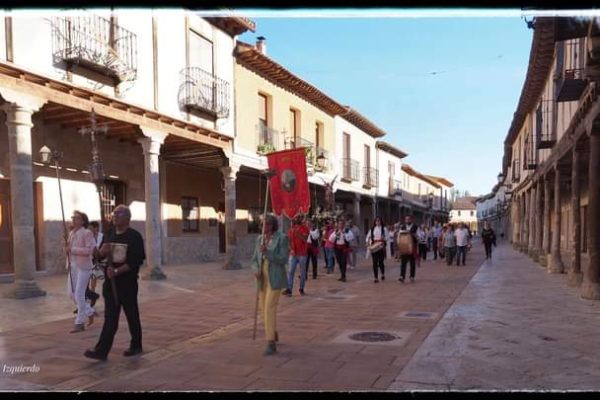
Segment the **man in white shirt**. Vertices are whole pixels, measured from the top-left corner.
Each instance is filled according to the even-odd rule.
[[[455,230],[455,234],[457,247],[457,266],[461,265],[460,264],[461,254],[462,256],[462,265],[464,266],[466,262],[466,257],[467,249],[469,242],[469,233],[464,224],[460,222],[459,228]]]

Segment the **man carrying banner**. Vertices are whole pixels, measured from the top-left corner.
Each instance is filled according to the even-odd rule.
[[[282,289],[287,286],[285,270],[289,255],[289,241],[287,236],[279,231],[277,219],[274,215],[267,214],[268,195],[270,194],[272,207],[275,215],[285,215],[289,218],[293,218],[300,214],[306,214],[310,207],[309,188],[306,167],[305,148],[294,149],[271,153],[267,155],[269,169],[267,171],[267,192],[263,217],[263,234],[258,238],[252,260],[252,265],[257,282],[257,301],[262,305],[267,343],[264,355],[270,355],[276,353],[276,343],[278,339],[276,328],[276,310],[279,297]],[[258,306],[255,311],[254,337],[255,337]],[[301,271],[305,271],[304,264],[301,264]],[[308,233],[303,240],[306,245]],[[301,282],[301,289],[305,288]],[[293,279],[293,271],[290,278]]]

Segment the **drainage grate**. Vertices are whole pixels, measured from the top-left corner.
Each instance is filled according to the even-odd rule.
[[[350,335],[349,334],[349,338],[356,341],[367,342],[387,342],[392,341],[398,338],[397,336],[389,333],[383,332],[360,332]]]
[[[345,330],[335,337],[332,341],[332,343],[341,344],[362,345],[372,345],[395,346],[403,346],[411,335],[411,331],[396,331],[374,330],[370,331],[356,330]]]
[[[434,319],[437,317],[437,313],[430,312],[414,311],[406,311],[399,314],[398,317],[402,318],[419,319]]]

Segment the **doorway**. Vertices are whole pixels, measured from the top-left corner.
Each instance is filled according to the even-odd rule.
[[[226,233],[225,226],[225,202],[219,202],[219,206],[218,210],[219,214],[218,225],[219,249],[219,253],[226,253],[226,242],[225,237]]]

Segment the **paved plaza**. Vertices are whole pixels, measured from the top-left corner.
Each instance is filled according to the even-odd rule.
[[[83,333],[71,334],[73,305],[65,298],[65,276],[53,276],[40,279],[40,284],[49,294],[44,298],[5,300],[0,318],[0,390],[74,390],[99,391],[206,390],[308,390],[351,391],[481,389],[600,389],[595,377],[600,369],[598,302],[580,300],[576,290],[566,286],[564,275],[551,275],[504,243],[498,247],[493,260],[485,262],[481,244],[475,243],[466,267],[446,266],[442,261],[426,261],[417,271],[416,283],[398,283],[399,265],[387,259],[386,280],[374,285],[369,261],[362,258],[360,266],[348,272],[348,283],[337,282],[338,273],[308,280],[305,297],[300,297],[296,283],[293,298],[281,297],[278,316],[279,354],[263,357],[264,336],[260,322],[257,341],[252,341],[254,287],[248,266],[234,271],[221,270],[220,263],[167,267],[168,281],[141,281],[140,294],[145,353],[126,359],[121,353],[128,347],[129,335],[123,314],[113,348],[106,363],[83,358],[82,352],[96,343],[102,324],[102,316]],[[6,367],[37,366],[37,370],[17,373]]]

